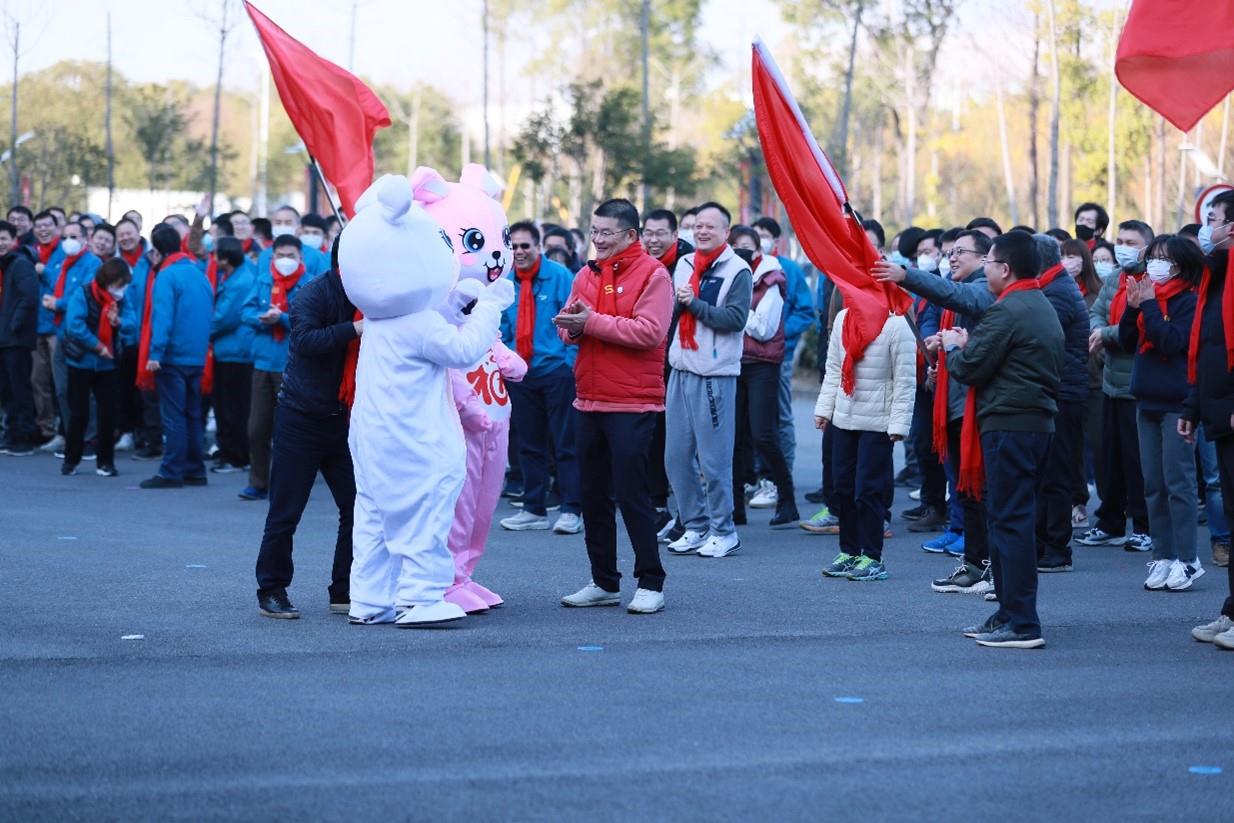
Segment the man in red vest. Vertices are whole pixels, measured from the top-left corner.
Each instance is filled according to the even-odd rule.
[[[554,320],[564,341],[580,346],[575,364],[576,398],[574,405],[578,411],[577,460],[588,469],[581,473],[581,506],[593,580],[581,590],[561,600],[568,607],[614,606],[620,604],[620,574],[617,568],[615,505],[620,507],[635,554],[634,576],[639,587],[628,607],[629,613],[650,614],[664,609],[663,584],[665,573],[659,556],[655,511],[648,492],[649,456],[657,415],[665,410],[664,353],[673,302],[671,283],[664,265],[646,253],[638,241],[640,216],[629,200],[617,199],[604,202],[593,214],[590,236],[597,255],[578,272],[567,306]]]

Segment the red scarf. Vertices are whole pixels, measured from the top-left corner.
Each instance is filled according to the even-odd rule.
[[[982,499],[985,480],[984,464],[977,413],[977,394],[975,389],[970,387],[967,394],[961,434],[961,444],[960,467],[958,475],[957,490],[976,500]],[[1016,292],[1041,289],[1038,279],[1018,280],[1005,288],[995,301],[998,302]]]
[[[1201,339],[1202,319],[1208,298],[1212,277],[1211,271],[1206,265],[1200,285],[1195,316],[1191,330],[1188,357],[1188,380],[1190,384],[1197,384],[1197,368]],[[1226,281],[1223,285],[1221,314],[1226,353],[1227,370],[1234,371],[1234,290]]]
[[[534,328],[536,311],[533,281],[538,275],[541,267],[541,258],[537,255],[531,268],[525,271],[516,268],[516,276],[519,283],[518,306],[515,337],[516,351],[525,362],[531,363],[534,350]]]
[[[709,269],[724,251],[728,248],[726,244],[722,244],[710,252],[694,251],[693,269],[689,284],[695,297],[699,295],[702,274]],[[678,326],[679,339],[682,349],[697,351],[699,347],[696,339],[697,317],[687,308],[681,314]]]
[[[948,439],[947,432],[948,422],[949,372],[946,365],[946,354],[941,352],[936,361],[937,365],[936,382],[932,415],[934,449],[938,455],[940,463],[945,463],[948,453]],[[955,325],[956,314],[953,310],[947,309],[942,312],[939,324],[939,332],[951,328]]]
[[[96,280],[92,280],[90,285],[91,293],[94,299],[100,305],[100,314],[96,335],[101,343],[105,346],[108,351],[114,353],[112,346],[114,328],[107,318],[108,314],[112,307],[116,305],[116,300],[107,289],[101,288]]]
[[[645,253],[639,243],[633,243],[624,250],[604,260],[589,262],[589,267],[598,272],[600,279],[600,284],[597,296],[595,311],[600,314],[617,315],[616,284],[616,269],[622,264],[632,260]]]
[[[671,277],[675,267],[678,257],[678,246],[677,242],[673,242],[665,253],[657,259],[664,265],[669,272]]]
[[[1120,276],[1119,285],[1111,301],[1109,311],[1109,324],[1115,326],[1119,324],[1127,306],[1127,298],[1126,289],[1129,276],[1125,271]]]
[[[54,297],[58,303],[64,297],[65,288],[68,270],[78,262],[85,254],[85,249],[70,257],[66,257],[62,260],[58,278],[54,290]],[[59,326],[62,324],[64,313],[60,311],[55,312],[53,321],[55,326]]]
[[[140,242],[132,252],[127,252],[120,248],[120,253],[122,257],[131,269],[135,268],[144,253],[144,248]]]
[[[278,272],[274,265],[275,259],[271,258],[271,266],[272,284],[270,298],[270,306],[279,308],[282,313],[287,314],[289,307],[289,293],[295,289],[305,271],[303,261],[293,273],[285,277]],[[275,323],[272,328],[272,335],[275,341],[282,342],[286,335],[286,330],[281,323]]]
[[[1062,274],[1065,270],[1061,263],[1055,265],[1041,274],[1038,278],[1039,287],[1044,289]]]
[[[55,235],[49,244],[36,243],[36,249],[40,263],[45,266],[54,252],[59,246],[61,238]]]
[[[1180,277],[1174,277],[1161,286],[1156,286],[1155,291],[1156,301],[1163,316],[1167,322],[1169,321],[1168,302],[1171,298],[1191,289],[1191,285]],[[1141,311],[1136,319],[1140,344],[1139,353],[1149,353],[1153,348],[1151,343],[1147,338],[1144,317]]]
[[[1083,298],[1087,298],[1089,292],[1086,285],[1081,277],[1078,276],[1074,278],[1077,286],[1078,287]]]
[[[136,386],[143,391],[153,391],[155,386],[155,378],[153,373],[147,371],[152,329],[152,293],[157,274],[172,265],[181,261],[192,263],[194,259],[186,253],[178,252],[165,258],[157,268],[152,268],[147,277],[140,338],[139,341]]]

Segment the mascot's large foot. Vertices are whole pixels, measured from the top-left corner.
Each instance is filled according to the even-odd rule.
[[[469,592],[484,602],[487,606],[491,608],[503,605],[504,601],[499,595],[482,585],[473,580],[469,580],[464,584]]]
[[[466,615],[465,611],[457,605],[443,600],[432,604],[407,607],[400,608],[395,623],[398,628],[432,628],[448,623],[463,619]]]
[[[460,607],[468,614],[474,614],[489,610],[489,604],[463,584],[455,584],[448,589],[444,600]]]

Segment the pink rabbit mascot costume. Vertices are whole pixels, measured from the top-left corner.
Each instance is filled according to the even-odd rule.
[[[350,300],[364,315],[349,439],[357,486],[351,577],[351,622],[364,624],[393,622],[402,627],[433,626],[465,617],[463,609],[444,599],[455,573],[447,542],[455,506],[466,476],[466,453],[459,418],[449,393],[448,368],[468,368],[482,357],[496,337],[501,311],[513,302],[513,286],[505,279],[484,287],[473,281],[458,283],[458,261],[438,224],[413,202],[408,179],[388,175],[375,182],[357,203],[356,214],[340,236],[339,260],[344,288]],[[450,307],[475,302],[468,316],[458,318]]]
[[[500,496],[506,464],[510,421],[510,402],[504,380],[522,380],[528,365],[494,335],[491,347],[468,368],[451,371],[453,394],[466,438],[466,481],[457,502],[448,545],[454,561],[454,580],[445,598],[470,614],[503,604],[502,597],[471,579],[484,550]],[[470,164],[463,169],[459,183],[448,183],[434,169],[418,168],[411,180],[415,199],[437,221],[452,242],[460,263],[460,281],[472,280],[485,286],[503,279],[511,259],[507,216],[497,199],[502,187],[482,165]]]

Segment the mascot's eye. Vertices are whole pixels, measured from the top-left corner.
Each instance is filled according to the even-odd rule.
[[[512,249],[510,230],[508,226],[503,229],[503,245],[508,249]]]
[[[452,242],[444,230],[439,230],[440,237],[451,251],[455,250]]]
[[[465,231],[461,234],[464,249],[468,252],[479,252],[484,248],[486,241],[484,234],[480,230],[472,228]]]

